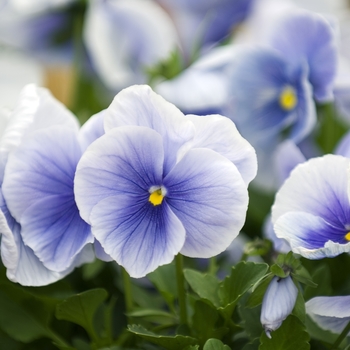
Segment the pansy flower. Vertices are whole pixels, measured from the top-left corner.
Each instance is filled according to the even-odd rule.
[[[291,247],[292,251],[310,259],[320,259],[326,257],[333,257],[350,250],[350,216],[349,193],[349,173],[350,159],[336,155],[327,155],[322,157],[313,158],[301,164],[296,167],[277,193],[272,210],[272,219],[276,235],[288,241]]]
[[[78,142],[79,128],[74,116],[45,90],[29,85],[23,90],[16,108],[10,117],[7,127],[1,140],[0,150],[3,179],[1,187],[1,200],[0,225],[2,236],[1,254],[9,278],[24,285],[43,285],[54,282],[67,274],[77,266],[94,258],[88,243],[92,243],[94,239],[89,226],[81,219],[74,200],[73,181],[77,163],[83,151],[83,146]],[[88,140],[88,136],[82,138]]]
[[[350,296],[338,296],[328,297],[324,297],[316,297],[309,300],[305,303],[306,312],[311,318],[314,322],[318,324],[322,329],[330,331],[339,335],[350,321],[350,310],[348,306],[350,301]]]
[[[105,122],[105,134],[90,145],[79,162],[75,179],[75,196],[81,215],[92,227],[93,234],[101,244],[106,253],[126,269],[132,277],[142,277],[159,266],[171,262],[178,252],[191,257],[211,257],[225,250],[236,236],[244,223],[248,200],[247,185],[256,173],[256,160],[254,151],[250,144],[240,136],[230,120],[221,116],[195,117],[186,117],[174,106],[155,93],[147,86],[134,86],[120,92],[106,111]],[[221,139],[211,136],[222,129]],[[236,132],[231,133],[224,130],[223,125]]]
[[[279,328],[283,322],[292,311],[295,305],[298,293],[298,290],[293,281],[290,275],[285,278],[281,278],[277,276],[274,276],[271,281],[264,295],[260,319],[262,325],[268,337],[271,338],[271,332]]]

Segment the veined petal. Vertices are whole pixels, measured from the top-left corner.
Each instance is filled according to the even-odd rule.
[[[98,240],[95,239],[94,244],[94,248],[95,254],[97,258],[103,261],[110,262],[108,261],[113,261],[113,258],[108,255],[103,248]]]
[[[33,132],[40,129],[44,129],[53,125],[63,125],[68,128],[78,130],[79,124],[75,117],[64,105],[54,98],[48,90],[43,88],[39,88],[31,83],[23,88],[16,106],[10,117],[8,124],[0,143],[0,152],[4,168],[6,163],[9,152],[19,146],[23,138],[28,136]],[[4,169],[0,169],[0,174],[2,174]]]
[[[311,159],[299,165],[292,171],[290,176],[277,193],[274,204],[272,208],[272,220],[274,224],[279,217],[291,211],[304,212],[321,217],[329,224],[336,227],[346,229],[350,223],[350,210],[348,190],[349,186],[349,173],[350,159],[340,156],[330,155]]]
[[[85,221],[90,222],[90,214],[94,206],[100,201],[108,197],[118,195],[122,193],[139,196],[149,196],[149,190],[152,186],[161,185],[162,181],[164,155],[162,138],[158,133],[151,129],[145,127],[133,126],[125,126],[111,130],[91,144],[83,155],[78,164],[74,184],[75,197],[81,215]]]
[[[289,61],[295,65],[299,65],[301,60],[306,59],[308,63],[310,71],[309,79],[313,87],[313,92],[316,100],[321,101],[326,101],[332,99],[333,95],[332,93],[334,80],[335,79],[337,64],[337,58],[335,32],[325,18],[318,14],[302,10],[295,10],[291,13],[287,13],[279,18],[274,27],[271,45],[280,51]]]
[[[93,209],[90,218],[94,235],[100,242],[106,253],[114,259],[127,270],[131,277],[139,278],[156,269],[157,267],[171,262],[182,247],[185,239],[185,230],[179,219],[176,217],[165,201],[160,206],[153,206],[148,200],[148,196],[140,197],[136,195],[127,193],[121,193],[116,196],[106,198],[98,203]]]
[[[69,196],[56,196],[47,197],[37,201],[28,208],[23,214],[20,221],[22,229],[21,234],[26,245],[33,249],[36,255],[42,262],[45,266],[51,270],[60,272],[65,270],[71,266],[78,253],[89,243],[93,242],[93,238],[90,227],[86,222],[81,219],[73,195]]]
[[[164,180],[164,185],[167,190],[166,201],[185,227],[186,231],[186,241],[181,251],[185,256],[207,258],[218,254],[227,248],[238,234],[244,223],[248,202],[247,187],[235,165],[226,158],[209,149],[192,149],[180,160]]]
[[[344,228],[339,228],[333,226],[320,217],[303,212],[289,212],[277,218],[274,227],[277,237],[285,239],[289,242],[293,252],[297,253],[309,259],[319,259],[327,257],[333,257],[345,252],[350,252],[350,242],[344,238],[348,231]]]
[[[38,200],[52,196],[71,196],[73,199],[73,181],[77,163],[81,155],[81,150],[77,140],[77,132],[68,128],[59,126],[55,126],[50,128],[39,130],[24,140],[21,144],[10,156],[6,167],[4,180],[2,188],[5,199],[11,213],[19,223],[24,211]]]
[[[26,138],[16,150],[12,152],[9,158],[2,187],[5,199],[11,214],[21,226],[21,234],[26,245],[30,247],[38,258],[51,270],[62,272],[71,266],[75,258],[87,243],[91,243],[93,239],[89,226],[81,219],[74,199],[73,182],[76,166],[81,154],[81,150],[77,140],[77,133],[73,130],[60,126],[54,126],[33,133],[31,137]]]
[[[307,301],[305,305],[307,314],[323,329],[332,331],[332,332],[340,334],[345,327],[350,321],[350,309],[348,306],[350,302],[350,296],[335,296],[333,297],[316,297]]]
[[[292,311],[294,307],[297,298],[298,290],[291,277],[281,278],[275,276],[271,281],[265,293],[263,300],[260,320],[268,337],[271,338],[270,332],[279,328],[283,322]]]
[[[187,115],[194,124],[196,128],[196,134],[193,143],[193,148],[208,148],[213,150],[224,156],[234,163],[246,184],[248,185],[251,180],[256,176],[257,170],[257,163],[256,154],[254,149],[247,140],[242,137],[238,131],[234,123],[228,118],[218,115],[199,116],[193,115]]]
[[[156,131],[163,137],[165,157],[164,174],[168,173],[171,168],[175,163],[178,150],[182,147],[186,147],[186,144],[194,138],[195,130],[193,123],[179,110],[172,104],[163,99],[160,95],[154,93],[150,87],[145,85],[139,86],[132,86],[121,91],[114,99],[111,105],[107,108],[105,116],[105,128],[106,132],[113,128],[127,125],[142,126],[150,128]]]

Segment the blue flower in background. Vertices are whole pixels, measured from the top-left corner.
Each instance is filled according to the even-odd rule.
[[[309,259],[319,259],[327,257],[333,257],[350,250],[350,210],[348,190],[350,159],[336,155],[327,155],[319,158],[313,158],[301,164],[296,167],[277,193],[272,210],[272,220],[277,237],[282,238],[288,241],[293,252],[297,253]]]
[[[282,323],[293,310],[298,294],[298,290],[290,276],[283,278],[275,276],[271,281],[264,295],[261,312],[260,321],[268,337],[271,338],[271,332],[279,328]]]
[[[316,297],[311,299],[307,301],[305,305],[306,309],[306,313],[310,316],[313,321],[319,325],[322,329],[330,331],[334,333],[340,334],[349,322],[350,320],[350,310],[349,308],[350,296],[334,296],[332,297]]]
[[[23,89],[18,104],[10,117],[0,143],[1,167],[2,182],[0,222],[2,237],[1,256],[6,267],[9,279],[24,285],[44,285],[54,282],[68,274],[77,266],[93,260],[93,253],[88,244],[94,240],[89,226],[80,217],[74,200],[73,183],[76,165],[83,151],[83,146],[78,142],[79,128],[74,116],[45,90],[29,85]],[[80,139],[92,139],[86,126],[86,135]]]
[[[223,251],[238,234],[244,222],[248,202],[247,185],[256,171],[256,159],[253,149],[237,132],[226,139],[228,134],[224,133],[221,141],[210,139],[212,118],[223,119],[232,125],[228,119],[221,116],[210,116],[197,126],[174,106],[157,95],[147,86],[135,86],[124,90],[117,96],[106,112],[105,121],[106,134],[90,145],[78,164],[75,180],[76,200],[82,217],[91,224],[93,233],[107,253],[127,270],[132,277],[142,277],[159,266],[171,262],[178,252],[191,257],[211,257]],[[236,157],[237,166],[231,161]]]
[[[295,140],[300,140],[312,130],[316,122],[316,116],[311,87],[307,80],[307,66],[303,65],[296,68],[290,65],[286,59],[275,50],[261,47],[254,49],[243,49],[236,57],[230,74],[228,111],[231,118],[237,125],[242,134],[254,143],[266,143],[268,137],[277,135],[283,130],[289,129],[289,137]]]

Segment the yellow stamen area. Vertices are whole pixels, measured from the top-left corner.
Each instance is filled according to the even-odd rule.
[[[157,189],[151,193],[149,197],[149,201],[155,206],[160,205],[162,203],[164,196],[161,189]]]
[[[288,111],[294,109],[297,104],[298,100],[294,89],[292,87],[288,86],[286,86],[283,90],[280,95],[279,100],[280,105],[283,109]]]
[[[348,241],[350,241],[350,232],[349,232],[345,235],[345,239]]]

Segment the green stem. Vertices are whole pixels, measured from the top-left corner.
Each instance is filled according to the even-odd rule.
[[[51,329],[50,333],[50,337],[55,343],[61,347],[71,348],[69,347],[71,347],[66,341],[53,331]]]
[[[350,322],[349,322],[342,332],[338,337],[334,343],[331,349],[332,350],[336,350],[348,334],[350,330]]]
[[[179,254],[175,257],[176,269],[177,288],[178,290],[178,299],[180,311],[180,323],[183,324],[187,324],[187,310],[186,303],[185,286],[185,282],[183,272],[183,258],[181,254]]]
[[[211,257],[209,260],[209,267],[208,272],[211,274],[215,275],[217,271],[216,257]]]
[[[125,269],[123,267],[122,270],[123,277],[124,291],[124,296],[126,311],[126,313],[131,312],[133,308],[132,291],[131,280],[129,275]],[[129,320],[128,318],[128,323],[130,323]]]

